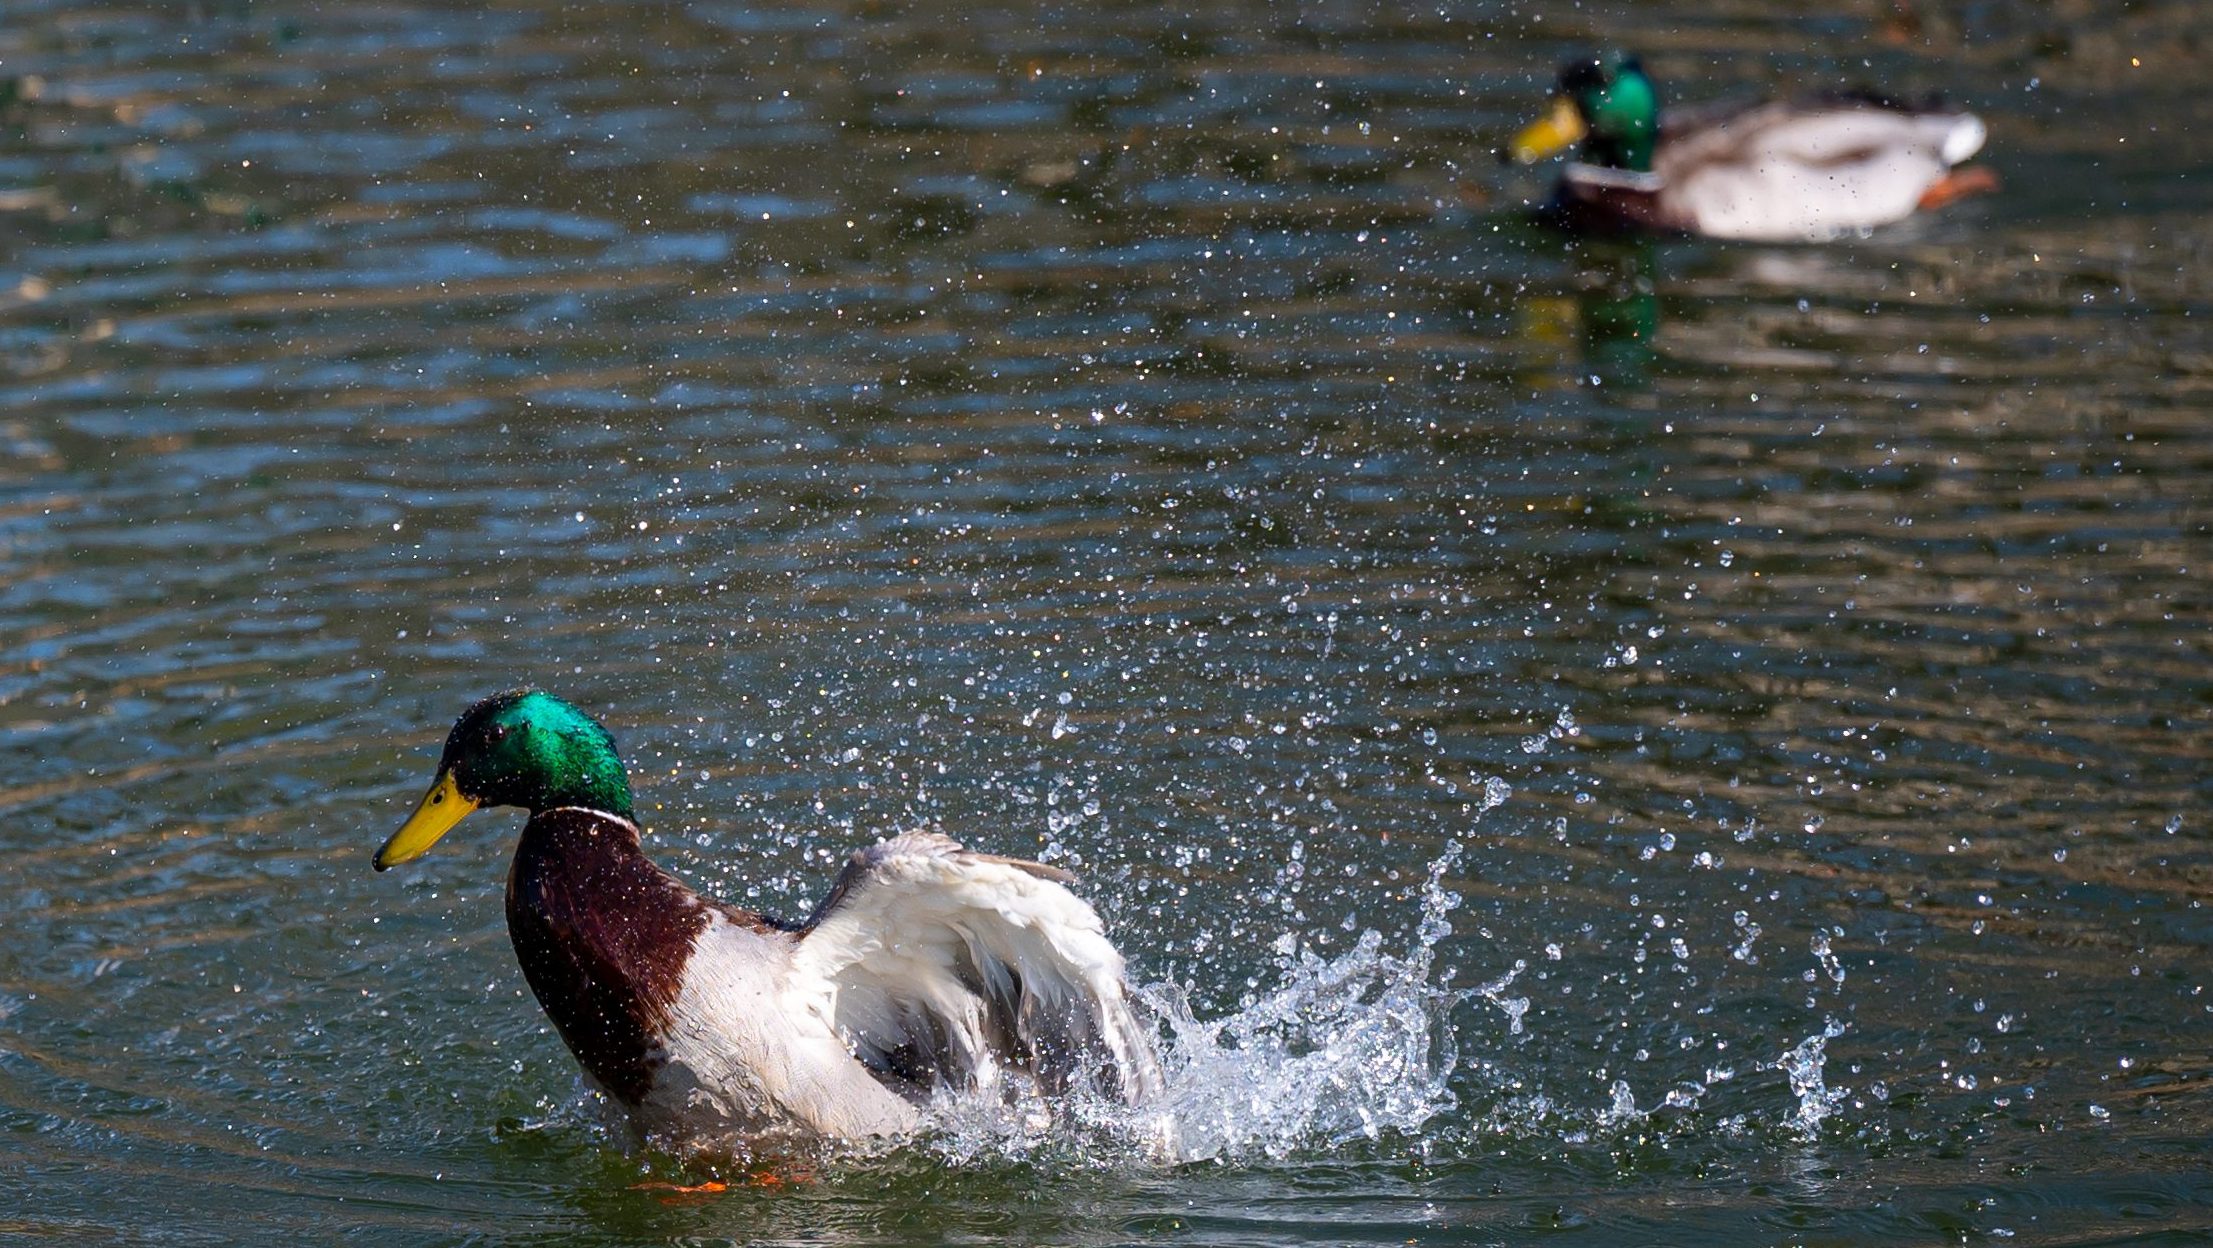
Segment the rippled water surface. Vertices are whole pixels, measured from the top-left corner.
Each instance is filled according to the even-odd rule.
[[[2213,225],[2213,25],[2189,2],[1788,6],[750,4],[257,5],[20,5],[0,31],[0,1238],[96,1242],[365,1241],[1804,1244],[2191,1244],[2213,1230],[2213,603]],[[914,825],[1074,866],[1165,1011],[1210,1160],[1153,1166],[1085,1139],[952,1135],[773,1186],[689,1196],[638,1186],[700,1177],[607,1131],[513,966],[499,903],[514,817],[480,815],[415,868],[375,876],[367,858],[426,783],[444,727],[470,698],[531,681],[604,715],[630,754],[654,853],[725,898],[803,912],[856,843]],[[2005,192],[1871,238],[1823,248],[1565,242],[1519,220],[1545,177],[1492,159],[1571,50],[1632,46],[1679,100],[1795,85],[1944,89],[1983,113]]]

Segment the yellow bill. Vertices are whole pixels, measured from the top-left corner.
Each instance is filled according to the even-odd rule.
[[[441,771],[435,783],[405,823],[384,843],[375,856],[374,867],[380,871],[414,860],[422,855],[447,832],[478,806],[477,802],[460,794],[450,771]]]
[[[1527,164],[1546,158],[1582,140],[1587,135],[1587,128],[1579,111],[1571,99],[1563,96],[1556,99],[1552,109],[1548,114],[1527,126],[1516,135],[1509,148],[1510,157],[1518,163]]]

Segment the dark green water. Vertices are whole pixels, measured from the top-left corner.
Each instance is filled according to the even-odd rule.
[[[1748,4],[984,7],[872,4],[22,6],[0,24],[0,535],[0,1238],[42,1242],[781,1242],[2186,1245],[2213,1236],[2213,594],[2213,195],[2213,26],[2189,3],[1926,6],[1912,32],[1877,2],[1822,16]],[[1152,1167],[1069,1137],[1019,1146],[956,1137],[831,1167],[799,1186],[683,1201],[633,1184],[697,1176],[604,1130],[511,961],[499,906],[512,818],[480,815],[417,867],[378,877],[367,857],[419,793],[450,718],[477,694],[529,680],[603,713],[625,741],[661,859],[731,900],[803,911],[856,843],[911,825],[1075,864],[1139,972],[1236,1034],[1179,1041],[1184,1088],[1218,1113],[1214,1160]],[[1945,88],[1983,113],[2007,194],[1833,248],[1567,245],[1514,218],[1543,181],[1490,160],[1570,50],[1633,45],[1679,99],[1788,84]],[[1460,905],[1424,934],[1423,888],[1434,863]]]

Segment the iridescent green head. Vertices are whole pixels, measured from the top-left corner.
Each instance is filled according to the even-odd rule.
[[[1635,57],[1623,57],[1610,65],[1595,58],[1571,62],[1560,72],[1557,101],[1553,112],[1524,129],[1513,142],[1511,156],[1527,164],[1581,140],[1581,157],[1589,163],[1641,172],[1650,171],[1659,128],[1660,98]]]
[[[379,849],[374,862],[379,871],[417,858],[466,815],[481,806],[519,806],[534,812],[574,805],[631,819],[632,800],[626,772],[612,737],[603,726],[569,703],[542,691],[526,689],[494,695],[467,708],[447,738],[436,781],[407,822]]]

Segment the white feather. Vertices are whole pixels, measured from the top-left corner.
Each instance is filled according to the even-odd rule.
[[[822,1015],[869,1062],[926,1059],[939,1082],[989,1091],[1010,1063],[1028,1068],[1048,1085],[1097,1075],[1106,1090],[1133,1104],[1158,1094],[1162,1081],[1150,1032],[1132,1009],[1124,987],[1124,960],[1107,939],[1096,911],[1065,888],[1049,868],[970,852],[940,834],[907,834],[858,853],[799,947],[793,963],[793,987],[817,999]]]
[[[1942,158],[1951,166],[1964,162],[1981,149],[1987,137],[1987,128],[1978,118],[1970,114],[1962,114],[1950,119],[1954,124],[1944,138],[1941,149]]]
[[[791,963],[794,947],[789,934],[754,930],[713,912],[688,962],[659,1055],[663,1060],[648,1094],[635,1113],[639,1128],[649,1137],[689,1143],[734,1134],[756,1139],[784,1134],[845,1139],[904,1134],[920,1123],[918,1108],[880,1083],[853,1055],[804,990],[795,994]]]
[[[857,854],[808,928],[799,934],[749,926],[715,909],[695,942],[654,1059],[656,1074],[633,1120],[646,1138],[687,1147],[729,1139],[822,1138],[848,1140],[908,1134],[923,1124],[923,1105],[937,1086],[959,1093],[996,1093],[1010,1067],[1024,1069],[1048,1092],[1088,1080],[1131,1105],[1159,1095],[1162,1080],[1151,1032],[1137,1016],[1124,989],[1124,960],[1107,940],[1097,913],[1063,886],[1052,868],[969,852],[944,836],[910,833]]]

